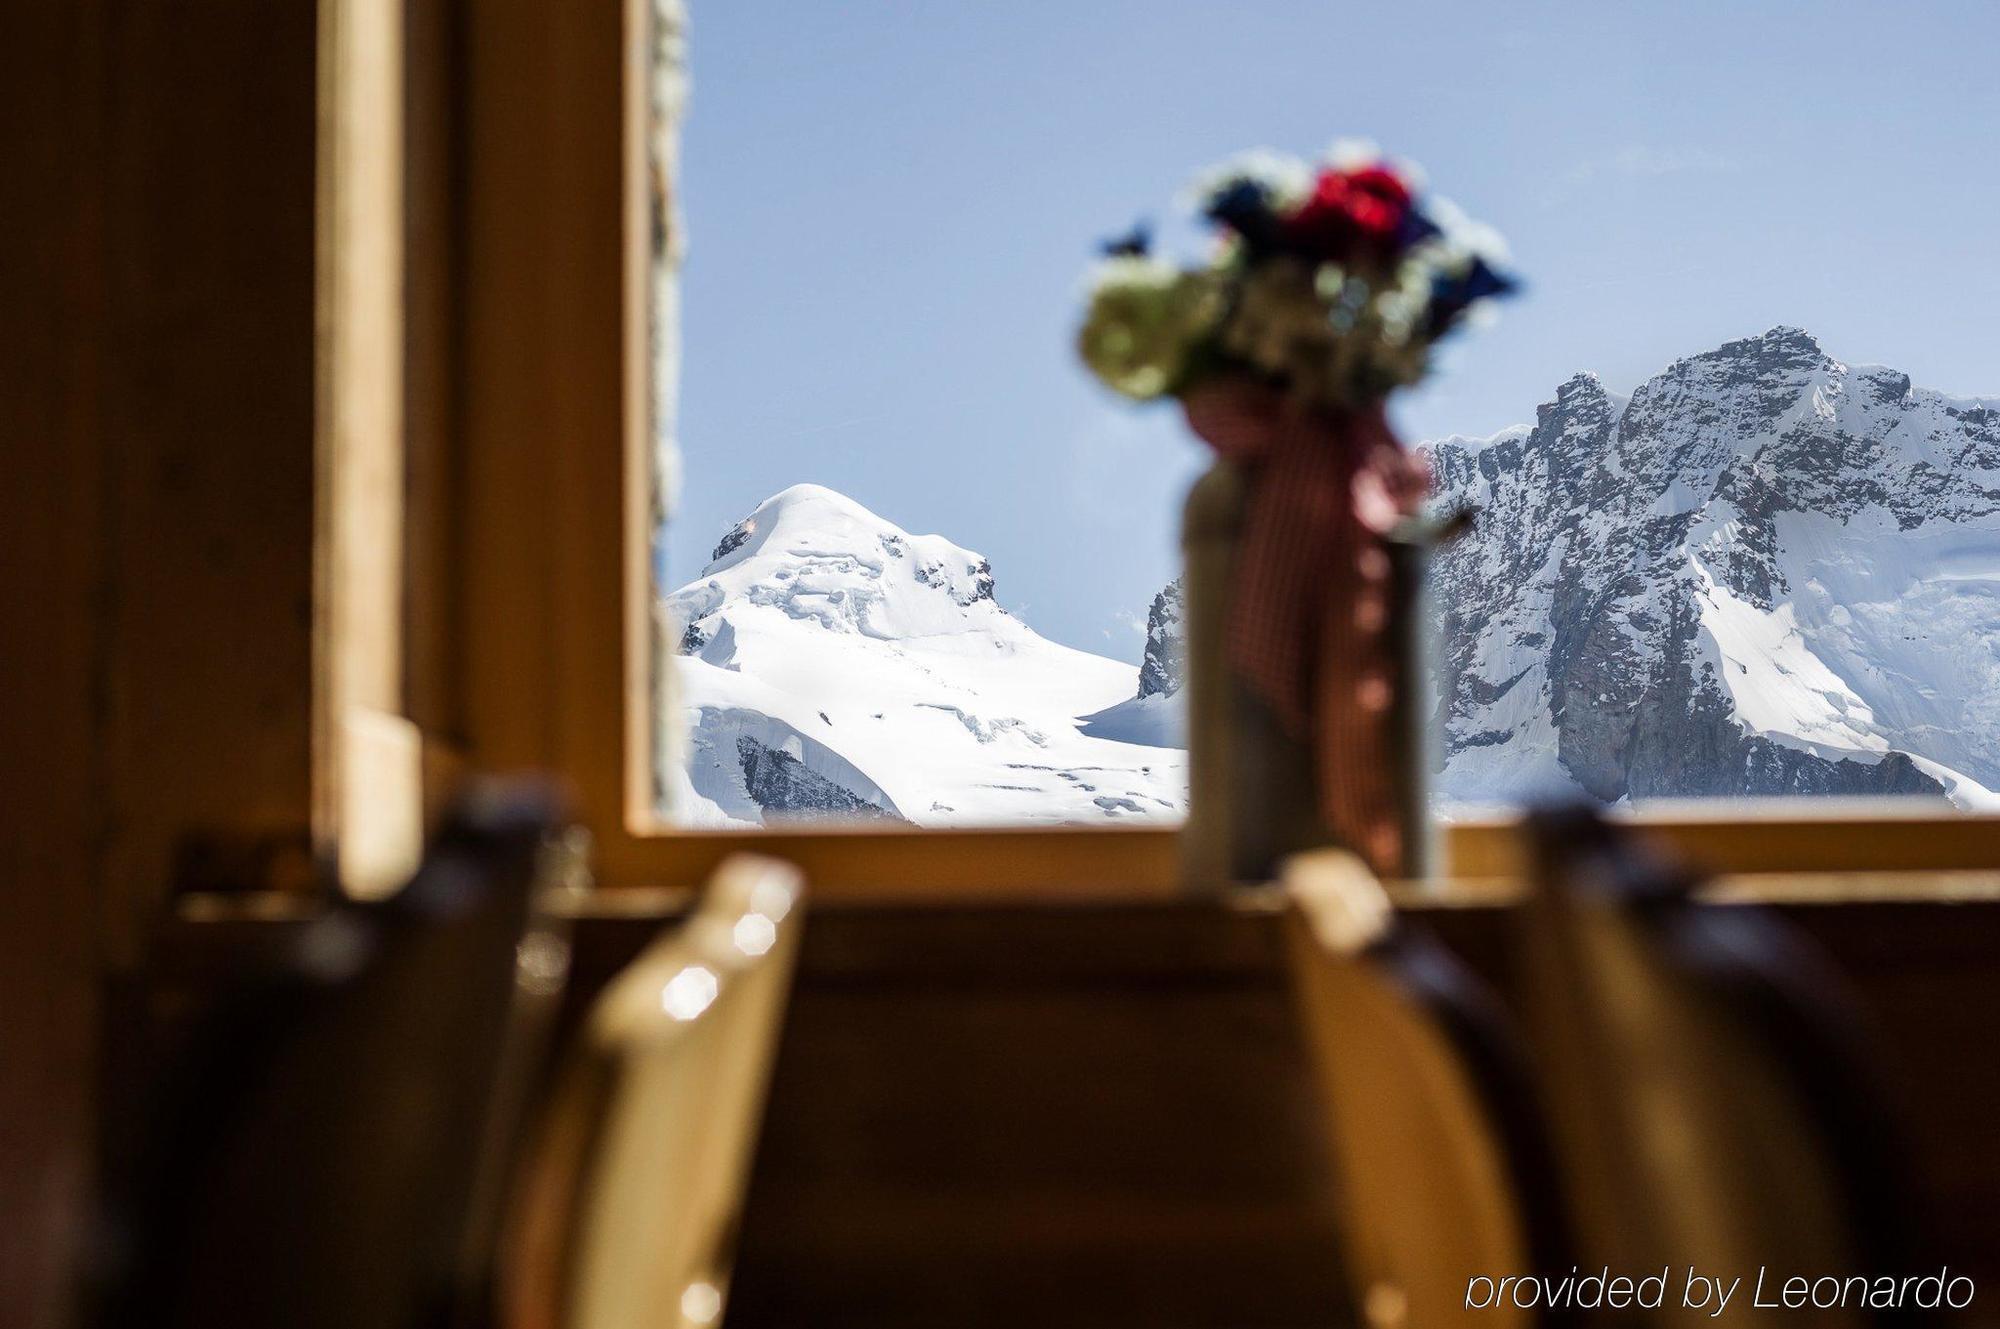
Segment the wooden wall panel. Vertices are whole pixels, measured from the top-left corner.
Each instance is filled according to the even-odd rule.
[[[104,794],[111,809],[105,845],[112,911],[106,925],[119,954],[131,953],[134,927],[158,899],[190,832],[235,845],[261,838],[302,848],[309,824],[313,598],[315,66],[315,7],[222,0],[193,5],[155,1],[114,6],[103,30],[105,140],[100,175],[105,290],[98,440],[103,455],[105,570],[102,586]]]
[[[1196,903],[1140,906],[830,909],[811,914],[751,1190],[728,1318],[730,1325],[864,1324],[876,1329],[1037,1325],[1048,1328],[1338,1325],[1343,1298],[1334,1257],[1333,1194],[1302,1044],[1295,1026],[1274,917]],[[606,933],[637,940],[643,925],[590,922],[578,934],[585,981],[616,958]]]
[[[0,215],[10,219],[0,257],[0,556],[0,871],[0,1137],[0,1325],[39,1328],[59,1324],[63,1265],[88,1181],[95,957],[100,887],[96,848],[102,829],[93,798],[99,629],[92,594],[101,576],[95,382],[100,348],[92,333],[104,297],[99,214],[91,199],[93,156],[102,132],[97,53],[102,17],[94,3],[37,6],[18,16],[0,50],[0,132],[7,168],[0,172]]]
[[[737,1329],[822,1323],[899,1327],[1340,1324],[1330,1176],[1321,1151],[1273,913],[1222,903],[1014,904],[944,910],[888,906],[815,908],[810,919],[749,1200],[728,1318]],[[2000,899],[1904,899],[1773,906],[1847,975],[1879,1022],[1940,1230],[1930,1249],[1986,1286],[2000,1274],[2000,1142],[1989,1121],[2000,1075],[1985,1052],[2000,1036],[1991,957],[2000,951]],[[1517,990],[1518,913],[1501,904],[1411,909],[1506,997]],[[587,991],[642,945],[661,919],[596,917],[579,925],[577,983]]]
[[[1269,902],[1100,902],[813,908],[745,1217],[728,1321],[738,1329],[813,1323],[894,1326],[1219,1326],[1341,1324],[1334,1201],[1277,927]],[[1879,1022],[1940,1230],[1926,1249],[1987,1285],[2000,1273],[2000,1139],[1989,1127],[2000,1071],[1984,1053],[2000,1035],[1990,958],[2000,949],[2000,897],[1887,898],[1771,906],[1846,974]],[[684,898],[630,892],[583,908],[564,1020],[573,1037],[596,990],[684,912]],[[1409,907],[1504,997],[1518,991],[1519,915],[1510,903]],[[288,926],[274,917],[191,924],[184,942],[217,944],[233,930]]]
[[[0,600],[7,618],[0,640],[0,1168],[0,1327],[64,1324],[69,1273],[92,1171],[98,994],[105,969],[135,957],[191,829],[239,845],[262,836],[302,854],[308,820],[314,303],[314,7],[235,0],[80,0],[20,7],[0,48],[0,216],[7,218],[0,258]]]

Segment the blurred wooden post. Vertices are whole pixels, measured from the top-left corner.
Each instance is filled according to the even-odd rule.
[[[1183,884],[1191,891],[1216,888],[1232,879],[1234,827],[1239,811],[1231,790],[1227,665],[1223,628],[1236,539],[1240,524],[1245,486],[1238,468],[1219,460],[1193,484],[1184,505],[1182,527],[1184,565],[1186,690],[1189,798],[1181,839]]]
[[[376,897],[395,890],[413,873],[421,852],[423,736],[408,714],[404,672],[406,467],[404,451],[404,6],[400,0],[330,0],[320,6],[317,225],[316,467],[313,484],[316,529],[313,712],[313,838],[320,857],[334,864],[342,887],[355,896]]]
[[[1183,513],[1190,800],[1181,854],[1183,885],[1193,892],[1271,880],[1286,855],[1340,842],[1318,812],[1312,745],[1285,732],[1267,705],[1247,690],[1227,656],[1235,562],[1250,485],[1238,465],[1219,459],[1191,488]],[[1392,716],[1399,829],[1405,842],[1405,876],[1423,877],[1431,868],[1434,833],[1428,799],[1427,633],[1422,597],[1431,546],[1443,532],[1428,521],[1412,520],[1389,541],[1392,568],[1390,633],[1397,677]]]
[[[1187,638],[1187,679],[1190,800],[1182,841],[1183,887],[1196,893],[1273,879],[1280,860],[1293,852],[1338,842],[1318,813],[1311,746],[1284,732],[1269,708],[1247,690],[1227,658],[1235,562],[1249,486],[1240,466],[1219,459],[1191,488],[1183,513]]]

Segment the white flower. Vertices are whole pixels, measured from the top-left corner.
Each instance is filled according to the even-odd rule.
[[[1474,220],[1448,198],[1429,194],[1424,203],[1424,212],[1441,229],[1443,242],[1452,248],[1480,258],[1497,270],[1509,266],[1511,261],[1508,246],[1502,234],[1489,225]]]
[[[1485,331],[1497,324],[1501,317],[1500,303],[1497,299],[1487,298],[1476,301],[1468,307],[1462,318],[1464,325],[1471,331]]]
[[[1388,166],[1402,179],[1413,196],[1421,196],[1426,193],[1428,186],[1428,176],[1421,164],[1407,158],[1397,157],[1387,159]]]
[[[1149,255],[1121,255],[1105,257],[1093,267],[1087,278],[1091,291],[1135,291],[1158,292],[1171,287],[1180,277],[1181,271],[1176,265]]]
[[[1324,155],[1325,164],[1339,171],[1349,171],[1377,164],[1383,160],[1380,148],[1374,141],[1356,137],[1344,137],[1333,141]]]
[[[1249,181],[1264,187],[1277,208],[1293,207],[1310,193],[1315,175],[1309,164],[1297,158],[1269,148],[1259,148],[1244,152],[1199,174],[1190,184],[1178,202],[1189,212],[1200,212],[1212,197],[1234,182]]]

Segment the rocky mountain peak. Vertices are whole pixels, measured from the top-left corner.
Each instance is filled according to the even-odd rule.
[[[1156,595],[1148,612],[1144,653],[1140,669],[1137,696],[1141,698],[1177,693],[1185,681],[1185,625],[1184,580],[1177,577]]]
[[[768,498],[725,533],[699,578],[668,597],[668,607],[683,622],[686,650],[708,650],[720,638],[717,617],[727,606],[771,608],[824,629],[892,639],[943,632],[990,629],[1015,622],[994,602],[994,578],[989,560],[936,535],[912,535],[845,495],[818,485],[798,484]]]
[[[1434,446],[1439,505],[1481,507],[1478,528],[1436,560],[1446,791],[1509,800],[1545,788],[1579,788],[1602,798],[1730,793],[1953,791],[1962,802],[2000,785],[2000,744],[1960,732],[2000,699],[2000,618],[2000,416],[1990,403],[1919,390],[1898,370],[1843,365],[1804,330],[1782,326],[1676,361],[1621,400],[1588,375],[1572,376],[1538,410],[1534,429]],[[1903,601],[1934,601],[1937,618],[1905,620]]]
[[[1556,400],[1558,404],[1568,404],[1574,401],[1600,399],[1606,394],[1598,375],[1592,371],[1580,371],[1574,374],[1557,388]]]
[[[1557,387],[1555,397],[1537,408],[1537,423],[1546,426],[1552,419],[1578,423],[1590,427],[1606,423],[1613,413],[1613,400],[1595,373],[1579,372]]]
[[[1714,354],[1727,357],[1733,355],[1750,357],[1791,356],[1815,360],[1824,357],[1825,353],[1816,337],[1805,329],[1788,325],[1776,325],[1759,334],[1723,343]]]

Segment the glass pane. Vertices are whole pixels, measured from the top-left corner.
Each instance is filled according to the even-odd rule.
[[[687,735],[659,782],[673,819],[707,827],[832,818],[922,825],[1174,822],[1186,801],[1178,686],[1177,507],[1207,458],[1170,408],[1139,410],[1107,397],[1070,350],[1096,240],[1150,220],[1163,253],[1190,254],[1205,240],[1171,202],[1200,168],[1262,143],[1311,157],[1339,132],[1368,132],[1507,234],[1529,287],[1496,328],[1467,335],[1391,411],[1403,437],[1432,456],[1439,507],[1477,506],[1477,526],[1435,561],[1435,800],[1448,812],[1569,792],[1609,801],[1780,794],[1915,794],[1986,806],[2000,775],[2000,398],[1988,331],[2000,284],[1976,224],[2000,205],[2000,176],[1971,169],[2000,100],[1969,36],[1941,14],[1899,13],[1899,42],[1928,52],[1922,67],[1881,62],[1873,24],[1800,24],[1775,11],[1526,14],[1472,3],[1386,9],[1176,6],[799,6],[744,2],[696,7],[691,48],[696,87],[676,189],[689,240],[682,292],[679,415],[688,484],[657,545],[673,685],[661,726]]]

